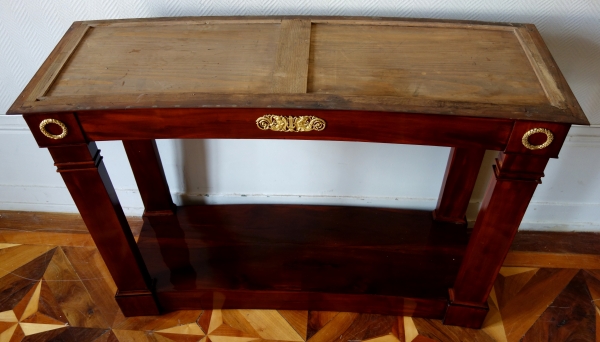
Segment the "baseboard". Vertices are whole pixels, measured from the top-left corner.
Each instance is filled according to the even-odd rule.
[[[6,115],[0,115],[0,134],[31,134],[29,129],[24,120],[22,116]]]
[[[437,202],[437,198],[417,198],[395,197],[373,197],[351,196],[325,196],[303,195],[282,195],[278,194],[274,195],[260,194],[213,194],[191,193],[179,193],[174,195],[174,200],[178,205],[193,204],[210,204],[215,205],[238,204],[290,204],[348,206],[359,206],[389,208],[401,208],[423,210],[433,210]]]
[[[600,203],[571,203],[549,202],[538,202],[534,199],[530,203],[527,211],[520,225],[520,230],[535,231],[569,232],[573,231],[584,232],[600,232]],[[469,227],[473,227],[480,207],[480,202],[474,201],[469,204],[467,216]]]
[[[79,213],[66,187],[62,186],[17,185],[0,184],[0,210],[22,211]],[[133,216],[143,214],[143,207],[139,193],[137,189],[116,189],[117,193],[125,214]]]

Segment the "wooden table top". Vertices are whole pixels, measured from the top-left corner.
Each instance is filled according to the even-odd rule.
[[[584,124],[589,123],[535,27],[528,24],[514,24],[382,18],[309,17],[193,17],[75,22],[10,109],[8,114],[19,114],[138,108],[282,108],[354,110],[438,114]]]

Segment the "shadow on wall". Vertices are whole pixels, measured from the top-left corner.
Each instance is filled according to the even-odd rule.
[[[177,140],[178,144],[176,162],[181,168],[180,178],[181,182],[180,187],[183,193],[178,194],[178,198],[174,198],[175,202],[181,205],[202,204],[206,202],[203,196],[191,196],[188,194],[204,194],[208,193],[208,177],[206,143],[204,139],[181,139]]]

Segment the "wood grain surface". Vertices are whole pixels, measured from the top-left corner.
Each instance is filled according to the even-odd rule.
[[[85,39],[71,57],[45,96],[88,95],[130,93],[169,93],[192,92],[227,93],[269,93],[273,74],[280,31],[278,24],[233,24],[229,25],[191,25],[153,26],[101,27],[90,28]]]
[[[192,138],[267,139],[286,139],[354,141],[413,144],[478,148],[501,150],[505,148],[514,124],[509,120],[466,117],[452,117],[441,115],[401,114],[382,112],[371,112],[285,109],[153,109],[118,110],[105,112],[95,111],[81,112],[78,118],[88,138],[96,141],[130,139]],[[289,132],[262,130],[257,127],[256,120],[264,115],[297,116],[314,115],[324,120],[328,125],[323,131]],[[106,125],[107,121],[115,124]]]
[[[466,226],[433,222],[429,211],[317,206],[269,205],[180,206],[175,216],[149,216],[144,218],[145,223],[138,245],[151,276],[157,279],[156,290],[162,307],[168,309],[200,307],[209,308],[212,298],[219,293],[227,297],[223,308],[323,309],[327,307],[342,307],[346,310],[377,313],[418,312],[427,317],[439,317],[445,301],[447,289],[453,282],[467,242]]]
[[[328,342],[351,341],[385,342],[530,341],[595,341],[600,317],[597,299],[600,295],[600,274],[599,270],[553,269],[534,267],[503,267],[488,301],[490,311],[481,330],[469,329],[442,325],[441,321],[433,319],[391,316],[346,312],[271,310],[228,310],[220,308],[224,298],[216,296],[213,306],[217,309],[177,311],[158,316],[124,318],[114,299],[115,286],[96,248],[40,244],[21,244],[5,233],[10,231],[25,235],[43,234],[58,229],[57,219],[70,228],[82,223],[70,215],[48,214],[48,228],[43,228],[45,213],[36,214],[3,212],[0,224],[11,229],[0,229],[0,269],[5,270],[0,275],[0,340],[5,341],[47,341],[51,340],[81,342],[178,341],[248,342],[253,341]],[[523,241],[542,240],[532,251],[544,247],[545,252],[557,245],[555,257],[559,258],[561,252],[577,248],[577,238],[572,234],[566,234],[561,238],[551,234],[523,232]],[[28,229],[27,217],[40,228],[34,231]],[[583,234],[582,240],[599,238]],[[15,221],[8,223],[8,216],[17,217]]]
[[[457,115],[586,124],[587,120],[534,26],[464,22],[400,20],[396,19],[280,17],[262,18],[207,18],[196,18],[90,22],[76,23],[8,112],[14,114],[101,109],[154,108],[285,108],[367,110]]]
[[[531,65],[513,32],[505,31],[479,30],[475,27],[442,30],[426,27],[405,27],[400,30],[395,26],[346,25],[316,24],[313,28],[311,39],[311,57],[308,92],[347,95],[392,96],[407,98],[422,98],[441,101],[454,101],[480,103],[537,105],[549,103]]]

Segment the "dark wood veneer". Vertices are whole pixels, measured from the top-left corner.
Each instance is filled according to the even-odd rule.
[[[213,292],[226,293],[226,306],[289,309],[300,308],[316,310],[325,309],[327,305],[316,300],[343,301],[347,295],[347,308],[360,311],[396,314],[409,312],[396,300],[354,301],[360,294],[375,298],[394,297],[416,300],[438,308],[440,303],[445,301],[447,290],[453,283],[468,240],[466,225],[434,222],[429,211],[372,208],[290,205],[209,205],[203,206],[179,207],[175,216],[146,216],[138,245],[151,275],[157,279],[157,294],[159,298],[176,298],[180,291],[188,292],[190,297],[202,297]],[[191,308],[190,303],[160,305],[176,309]],[[251,304],[242,302],[241,293],[256,298]],[[308,294],[297,298],[292,295],[300,292]]]
[[[462,117],[452,117],[441,115],[352,111],[279,109],[200,109],[188,108],[186,109],[156,109],[115,111],[86,111],[78,112],[78,118],[89,139],[96,141],[132,139],[192,138],[205,139],[211,138],[250,139],[288,139],[354,141],[430,145],[501,150],[505,147],[513,127],[513,122],[509,120]],[[314,115],[326,121],[328,127],[324,130],[298,133],[266,131],[257,129],[256,120],[266,114],[289,116]],[[111,121],[114,125],[104,125]]]
[[[460,224],[466,224],[466,213],[485,152],[485,150],[480,148],[459,148],[455,147],[451,149],[446,171],[442,185],[436,209],[433,211],[434,219],[438,221],[447,222],[452,222]]]
[[[141,195],[145,210],[144,215],[171,215],[174,207],[156,144],[155,140],[123,140],[123,144],[135,177],[137,185]]]

